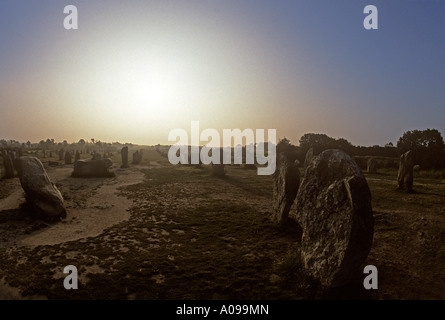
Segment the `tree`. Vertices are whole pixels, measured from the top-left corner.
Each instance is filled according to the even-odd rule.
[[[410,150],[412,151],[414,163],[419,165],[423,168],[440,168],[444,166],[445,152],[445,144],[441,134],[437,129],[428,129],[424,130],[414,130],[405,132],[399,139],[397,145],[400,155]]]
[[[284,137],[283,139],[280,139],[276,147],[276,152],[277,154],[282,153],[285,155],[288,161],[293,162],[297,159],[297,155],[298,156],[296,147],[290,143],[290,140]]]
[[[307,133],[302,136],[299,141],[301,149],[304,154],[312,147],[315,155],[316,155],[327,149],[341,149],[347,153],[351,153],[354,147],[349,141],[343,138],[336,139],[323,134]]]

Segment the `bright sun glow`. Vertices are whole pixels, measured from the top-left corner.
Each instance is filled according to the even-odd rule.
[[[120,52],[119,55],[113,55],[99,65],[95,67],[95,75],[93,84],[96,88],[96,103],[100,105],[102,110],[106,110],[114,114],[118,114],[126,121],[153,119],[163,120],[181,116],[178,112],[183,109],[185,104],[192,96],[194,92],[190,82],[190,76],[186,77],[185,67],[181,64],[181,57],[162,57],[149,54],[135,54],[131,52]]]

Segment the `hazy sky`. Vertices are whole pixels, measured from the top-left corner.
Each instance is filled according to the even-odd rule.
[[[277,137],[287,136],[294,144],[306,132],[325,133],[333,137],[344,137],[356,145],[395,143],[406,130],[432,128],[445,132],[445,1],[425,0],[384,1],[280,0],[177,0],[151,1],[0,0],[0,138],[37,142],[48,137],[73,142],[81,138],[147,144],[167,143],[168,133],[175,128],[189,129],[191,119],[200,121],[201,128],[277,129]],[[77,5],[79,13],[79,30],[65,30],[63,26],[65,5]],[[379,30],[365,30],[363,8],[371,3],[379,9]]]

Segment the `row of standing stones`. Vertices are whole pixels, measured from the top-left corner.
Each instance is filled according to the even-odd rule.
[[[371,248],[374,230],[374,223],[371,202],[371,194],[366,179],[357,164],[345,152],[338,150],[326,150],[315,158],[310,150],[305,160],[305,175],[301,182],[297,163],[289,162],[283,154],[278,155],[277,169],[274,175],[274,218],[280,223],[285,223],[289,218],[289,211],[296,198],[296,220],[302,229],[301,252],[306,270],[326,287],[339,287],[352,282],[359,273],[359,269],[365,260]],[[36,215],[50,221],[66,217],[66,210],[61,193],[50,180],[39,158],[26,156],[12,159],[10,154],[2,153],[6,164],[17,170],[22,187],[25,191],[27,202],[32,208]],[[113,164],[109,158],[104,159],[80,160],[75,162],[73,176],[83,177],[98,176],[110,176],[108,169]],[[407,187],[408,191],[412,190],[412,154],[408,152],[401,156],[398,183],[399,188]],[[121,151],[123,167],[128,167],[128,148],[124,147]],[[224,175],[224,165],[213,165],[214,175]],[[133,160],[140,160],[140,154]]]
[[[220,164],[216,164],[212,163],[211,172],[213,176],[222,178],[225,177],[226,172],[225,171],[225,164],[223,164],[223,152],[220,152],[221,157],[220,160]],[[168,158],[168,153],[164,151],[157,147],[156,150],[162,157]],[[202,169],[202,162],[200,157],[198,157],[199,161],[199,163],[195,165],[195,168]],[[188,159],[188,163],[191,163],[191,152],[189,152]],[[253,165],[255,169],[257,167]]]
[[[54,183],[52,183],[42,163],[37,157],[29,156],[21,156],[16,158],[14,152],[7,152],[3,150],[2,154],[6,171],[5,178],[11,178],[15,177],[14,170],[16,170],[22,187],[25,193],[26,203],[30,208],[33,215],[47,221],[56,221],[66,217],[66,209],[62,195]],[[91,160],[80,160],[80,153],[77,151],[75,155],[74,169],[71,176],[80,178],[101,177],[111,177],[115,176],[114,172],[110,172],[109,169],[112,165],[112,161],[108,158],[103,158],[95,152]],[[72,153],[59,150],[59,159],[64,159],[65,164],[72,164]],[[136,151],[133,156],[133,163],[140,163],[142,159],[142,151]],[[126,159],[124,163],[128,168],[128,148],[124,147],[122,153],[122,160]]]
[[[285,224],[291,219],[295,220],[300,226],[303,232],[301,240],[301,253],[305,268],[311,276],[319,280],[322,285],[332,288],[346,286],[357,280],[360,274],[360,269],[368,255],[372,246],[374,230],[374,221],[371,203],[371,193],[366,180],[360,168],[351,157],[341,150],[326,150],[317,156],[313,156],[313,150],[309,149],[306,155],[304,165],[304,177],[301,182],[298,167],[298,161],[290,162],[284,154],[279,154],[277,160],[277,169],[273,177],[274,219],[278,224]],[[407,188],[408,192],[412,192],[413,172],[413,164],[411,152],[407,152],[400,157],[398,184],[399,189]],[[289,215],[291,208],[296,200],[296,211],[294,215]]]

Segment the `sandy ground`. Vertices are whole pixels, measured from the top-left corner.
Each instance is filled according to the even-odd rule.
[[[47,169],[48,175],[53,183],[58,187],[64,198],[68,213],[66,218],[61,223],[49,225],[41,223],[42,229],[25,235],[22,231],[28,227],[25,223],[20,228],[20,223],[10,231],[17,234],[15,238],[4,234],[8,230],[3,230],[3,237],[9,240],[0,242],[0,247],[23,246],[51,245],[99,235],[105,229],[129,218],[129,213],[127,209],[134,203],[125,197],[119,196],[116,191],[119,187],[138,183],[143,180],[143,173],[137,169],[115,170],[116,178],[100,178],[84,179],[71,177],[72,168],[64,167]],[[17,209],[25,201],[23,191],[19,185],[7,198],[0,200],[0,207],[3,211]]]
[[[18,179],[10,180],[9,185],[9,196],[0,200],[1,214],[9,219],[8,223],[0,224],[0,250],[22,247],[34,247],[42,245],[53,245],[99,235],[106,229],[129,218],[130,214],[128,210],[134,202],[119,194],[118,188],[142,182],[144,176],[140,169],[132,168],[123,170],[116,167],[111,169],[117,174],[114,178],[96,178],[84,179],[71,177],[72,166],[63,166],[55,168],[47,168],[48,175],[62,193],[67,210],[67,217],[59,223],[49,224],[20,216],[20,206],[25,202],[24,193]],[[3,278],[0,282],[0,299],[23,299],[19,290],[8,285]],[[43,299],[46,297],[32,296],[24,299]]]

